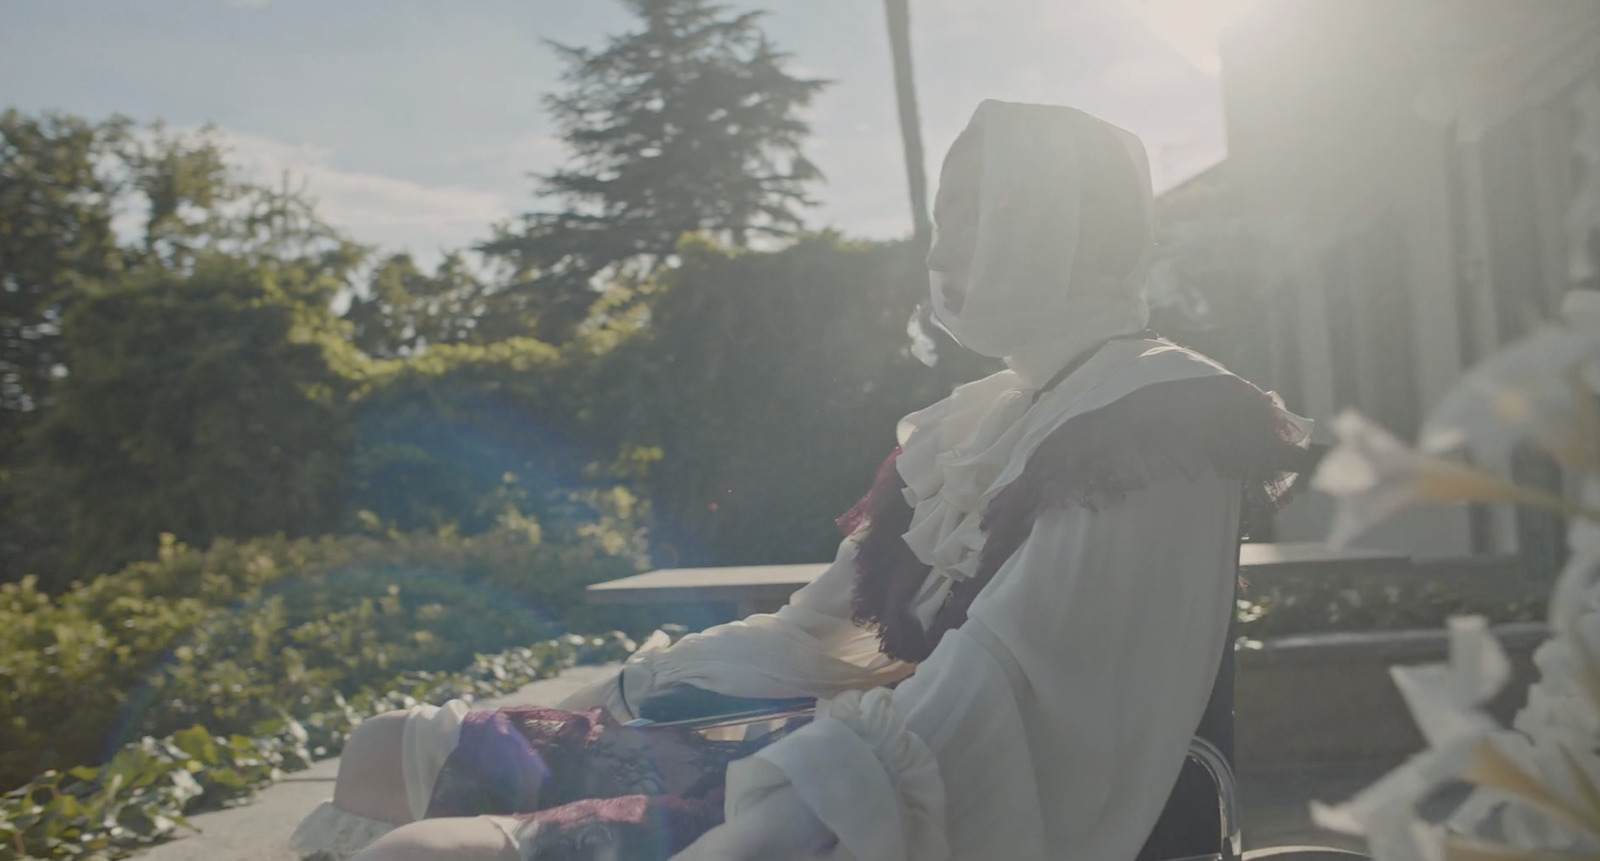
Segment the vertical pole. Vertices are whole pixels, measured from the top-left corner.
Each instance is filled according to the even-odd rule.
[[[892,58],[897,106],[904,151],[914,232],[913,237],[919,256],[926,253],[931,237],[924,153],[912,66],[908,0],[884,0]]]

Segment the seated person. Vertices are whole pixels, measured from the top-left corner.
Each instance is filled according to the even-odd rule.
[[[1227,648],[1242,522],[1272,506],[1305,443],[1306,426],[1266,394],[1207,359],[1148,333],[1143,286],[1152,233],[1152,197],[1145,153],[1134,136],[1074,109],[985,101],[946,157],[935,207],[937,234],[928,258],[936,320],[965,346],[1008,365],[899,423],[899,446],[863,504],[841,522],[848,532],[830,569],[783,608],[639,652],[618,674],[554,707],[468,713],[463,703],[386,714],[361,725],[345,750],[334,798],[302,823],[295,846],[340,855],[361,849],[359,859],[780,859],[820,857],[877,861],[1088,859],[1134,861],[1152,835],[1209,701]],[[647,696],[683,684],[736,697],[820,699],[812,721],[750,742],[714,741],[675,727],[627,726]],[[1198,812],[1215,834],[1216,804]]]

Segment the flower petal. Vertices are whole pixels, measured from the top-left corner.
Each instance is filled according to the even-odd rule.
[[[1414,454],[1399,439],[1355,411],[1344,411],[1334,421],[1332,427],[1339,443],[1322,459],[1311,486],[1335,497],[1338,504],[1327,543],[1341,546],[1398,511],[1421,500]]]
[[[1466,373],[1433,409],[1422,427],[1419,446],[1425,452],[1441,453],[1465,446],[1479,463],[1500,474],[1507,474],[1517,445],[1531,440],[1566,463],[1580,456],[1583,422],[1569,377],[1572,370],[1600,356],[1600,335],[1565,328],[1549,327],[1497,351]]]

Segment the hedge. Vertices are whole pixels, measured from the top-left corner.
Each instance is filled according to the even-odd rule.
[[[644,565],[637,539],[596,528],[548,541],[527,523],[468,538],[431,535],[351,536],[295,540],[220,541],[204,552],[167,540],[158,558],[50,597],[31,580],[0,586],[0,777],[0,789],[14,787],[46,770],[95,765],[124,742],[144,736],[163,737],[198,723],[221,735],[246,734],[283,713],[320,714],[338,699],[407,672],[437,672],[460,668],[478,655],[559,635],[569,622],[594,626],[608,620],[581,604],[584,585],[637,572]]]

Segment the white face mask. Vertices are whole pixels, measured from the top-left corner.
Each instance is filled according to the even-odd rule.
[[[961,303],[964,307],[966,285],[946,274],[936,270],[929,270],[929,297],[934,316],[943,324],[946,318],[959,316],[961,308],[951,308],[949,298],[953,293],[961,296]]]
[[[1131,194],[1140,195],[1147,216],[1152,206],[1148,167],[1141,144],[1133,135],[1074,109],[989,101],[981,104],[970,123],[981,128],[982,147],[976,242],[964,284],[953,282],[953,275],[930,270],[930,298],[936,321],[966,348],[1001,359],[1043,344],[1094,340],[1144,328],[1148,312],[1142,299],[1142,263],[1123,280],[1093,279],[1075,275],[1084,171],[1126,173]],[[1080,152],[1115,153],[1110,160],[1080,165]],[[962,297],[958,309],[950,308],[949,295],[952,290]],[[1093,149],[1081,146],[1095,136]]]

